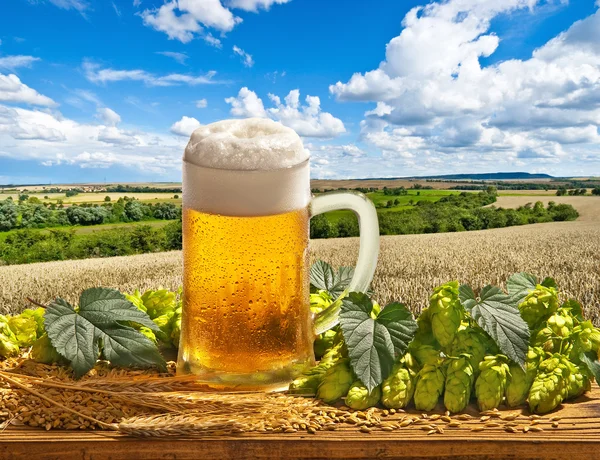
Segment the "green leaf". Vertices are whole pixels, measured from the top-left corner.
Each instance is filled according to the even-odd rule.
[[[553,278],[549,277],[546,277],[541,283],[542,286],[549,288],[553,288],[558,290],[558,287],[556,282]]]
[[[354,274],[354,269],[350,267],[340,267],[337,272],[328,264],[320,259],[311,266],[310,275],[310,283],[313,288],[319,290],[327,290],[335,300],[341,295],[348,286]]]
[[[585,353],[580,353],[580,359],[582,363],[584,363],[595,378],[597,384],[600,386],[600,363],[597,358],[596,354],[593,352],[589,352]]]
[[[461,303],[466,310],[470,311],[477,302],[476,296],[473,290],[470,286],[466,285],[461,285],[459,288],[459,299]]]
[[[382,382],[389,374],[397,356],[405,351],[417,328],[416,322],[409,311],[402,304],[391,304],[382,311],[376,319],[371,318],[373,303],[365,293],[350,293],[342,302],[340,317],[340,324],[344,337],[353,370],[362,383],[371,391]]]
[[[513,274],[507,281],[507,290],[515,305],[520,304],[531,291],[535,289],[538,281],[536,276],[524,272]]]
[[[518,309],[513,306],[513,298],[497,287],[487,286],[481,290],[480,300],[474,304],[470,297],[465,307],[483,330],[488,333],[498,346],[502,353],[521,366],[524,367],[528,349],[529,337],[529,330],[527,324],[521,317]]]
[[[125,325],[126,322],[133,322],[158,332],[159,328],[146,314],[138,309],[117,290],[102,288],[92,288],[84,291],[81,296],[79,308],[76,309],[65,300],[58,298],[47,307],[45,314],[45,327],[52,344],[60,354],[70,361],[76,377],[80,377],[92,369],[101,352],[105,358],[115,365],[144,367],[155,366],[164,369],[165,363],[156,346],[142,334]]]

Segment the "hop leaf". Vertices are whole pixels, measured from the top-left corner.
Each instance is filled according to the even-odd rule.
[[[471,397],[471,393],[474,381],[474,371],[470,361],[471,356],[466,353],[457,358],[450,358],[447,362],[444,399],[444,404],[447,410],[454,413],[460,412],[465,409],[469,402]]]
[[[445,375],[441,365],[437,364],[425,364],[416,377],[414,397],[415,407],[419,410],[429,411],[434,409],[437,404],[440,397],[443,392],[445,383]]]
[[[376,405],[381,397],[381,390],[379,386],[376,387],[370,392],[365,385],[364,386],[360,380],[356,380],[351,386],[345,399],[345,405],[355,410],[363,410]]]
[[[142,367],[157,366],[162,369],[166,368],[164,360],[153,343],[141,333],[122,324],[129,321],[145,326],[156,332],[161,331],[147,315],[138,309],[117,290],[103,288],[92,288],[84,291],[81,296],[79,308],[76,309],[63,299],[58,298],[49,305],[45,314],[46,330],[55,349],[70,362],[76,377],[80,377],[89,371],[95,364],[101,350],[104,357],[114,365],[121,366],[137,366]]]
[[[346,290],[354,274],[354,269],[350,267],[340,267],[336,273],[331,266],[323,261],[319,260],[311,266],[310,273],[310,283],[313,289],[328,291],[335,300]]]
[[[491,410],[497,408],[501,403],[503,399],[510,375],[507,356],[502,355],[486,356],[479,366],[480,370],[480,374],[476,381],[475,388],[478,406],[481,411]]]

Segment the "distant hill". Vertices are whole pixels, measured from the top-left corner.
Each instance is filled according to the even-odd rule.
[[[497,173],[466,174],[443,175],[410,177],[414,179],[429,179],[452,180],[517,180],[540,179],[554,179],[553,176],[546,174],[532,174],[525,172],[501,172]]]

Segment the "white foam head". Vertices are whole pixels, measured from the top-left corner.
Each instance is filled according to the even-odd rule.
[[[271,120],[253,118],[245,120],[227,120],[204,126],[193,132],[184,153],[183,176],[183,207],[213,214],[232,216],[261,216],[279,214],[305,208],[310,203],[309,154],[303,147],[301,139],[293,130]]]
[[[219,169],[238,170],[270,170],[288,168],[299,164],[307,160],[309,156],[303,145],[301,140],[295,131],[269,119],[255,118],[241,120],[237,119],[222,121],[203,126],[194,131],[185,150],[184,160],[195,165]]]

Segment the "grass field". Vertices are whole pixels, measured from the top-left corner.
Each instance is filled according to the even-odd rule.
[[[181,204],[181,194],[178,194],[179,198],[175,200],[173,193],[128,193],[104,192],[82,193],[68,198],[64,193],[45,193],[26,193],[31,197],[35,197],[44,202],[57,204],[60,199],[64,205],[85,203],[98,204],[104,203],[105,197],[109,196],[113,202],[124,196],[137,199],[143,202],[149,202],[153,203],[164,202],[171,202],[177,204]],[[10,197],[14,200],[18,200],[19,193],[0,193],[0,201]]]
[[[458,233],[394,236],[382,237],[380,256],[373,286],[379,302],[402,301],[418,312],[425,305],[433,287],[453,279],[472,284],[476,289],[488,284],[502,284],[513,272],[526,271],[542,276],[553,276],[565,294],[576,298],[584,304],[587,315],[600,325],[600,198],[584,197],[559,197],[555,201],[570,200],[582,214],[580,220],[571,222],[548,223],[500,229]],[[44,303],[59,295],[75,302],[82,289],[93,286],[107,286],[129,291],[162,286],[173,289],[181,285],[182,268],[180,251],[136,256],[45,263],[0,267],[0,310],[7,312],[21,310],[28,305],[25,298],[29,296]],[[358,238],[316,240],[311,243],[311,260],[321,258],[335,265],[354,265],[358,250]],[[504,206],[525,204],[527,197],[507,197]]]

